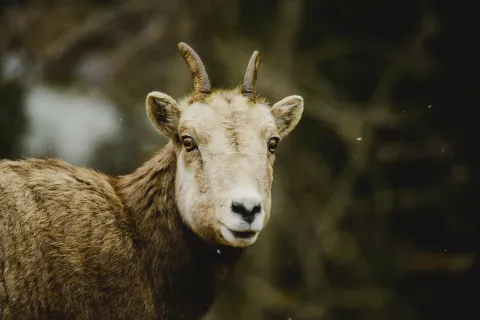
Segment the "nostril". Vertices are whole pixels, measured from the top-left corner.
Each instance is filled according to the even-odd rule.
[[[243,215],[248,213],[248,212],[245,207],[241,204],[233,202],[231,207],[232,211],[239,214]]]
[[[231,207],[232,211],[243,216],[248,215],[250,213],[249,210],[247,210],[243,204],[239,203],[237,203],[233,202]]]
[[[246,208],[246,207],[243,203],[233,202],[231,206],[231,210],[236,213],[242,216],[244,220],[248,222],[252,222],[254,219],[255,215],[261,212],[261,205],[259,204],[253,206],[250,210]]]

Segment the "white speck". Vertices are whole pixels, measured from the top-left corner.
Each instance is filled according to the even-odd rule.
[[[442,149],[443,154],[445,151],[445,149]]]
[[[429,110],[431,107],[432,109],[432,105],[428,105]]]
[[[221,252],[218,248],[217,250],[217,253],[220,254],[221,254]]]
[[[119,120],[122,121],[123,121],[123,120],[122,116]]]
[[[444,251],[445,252],[447,252],[446,248]]]
[[[405,113],[406,113],[406,110],[402,111]]]
[[[49,146],[49,149],[52,149],[52,146]]]
[[[362,137],[358,137],[358,138],[355,139],[359,141],[362,140]]]

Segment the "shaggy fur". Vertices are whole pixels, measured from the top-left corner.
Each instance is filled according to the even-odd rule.
[[[0,161],[0,319],[197,319],[207,310],[238,257],[241,249],[212,245],[199,240],[183,223],[177,211],[173,194],[176,160],[174,148],[171,142],[156,156],[132,174],[114,179],[85,168],[74,167],[58,160],[46,160]]]

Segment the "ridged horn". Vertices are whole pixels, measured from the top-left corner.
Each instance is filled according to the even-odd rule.
[[[257,74],[261,59],[261,57],[258,51],[254,51],[251,57],[245,73],[244,79],[241,92],[245,96],[250,100],[254,102],[256,99],[256,88]]]
[[[189,46],[186,43],[180,42],[178,46],[180,52],[187,64],[192,76],[194,88],[194,95],[193,99],[196,101],[202,99],[206,94],[210,94],[212,90],[210,81],[204,65],[202,61],[196,52]]]

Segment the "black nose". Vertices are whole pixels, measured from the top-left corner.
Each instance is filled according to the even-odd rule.
[[[242,217],[245,221],[249,223],[253,222],[255,215],[261,212],[261,204],[259,203],[254,205],[250,208],[247,208],[243,203],[237,202],[233,202],[231,207],[232,211],[242,216]]]

